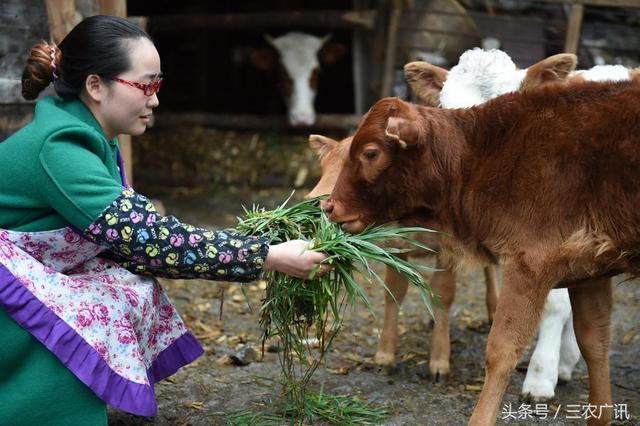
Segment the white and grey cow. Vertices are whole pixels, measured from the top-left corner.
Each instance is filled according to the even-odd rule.
[[[343,57],[346,52],[346,48],[343,44],[329,42],[330,34],[323,37],[319,37],[309,34],[297,32],[291,32],[275,38],[267,35],[265,37],[271,47],[267,48],[254,50],[250,56],[251,63],[258,69],[277,72],[278,85],[286,104],[289,123],[294,126],[309,126],[315,123],[316,119],[314,104],[317,91],[318,75],[321,66],[334,63]]]
[[[620,65],[600,65],[587,70],[572,71],[575,66],[575,58],[569,55],[556,55],[540,62],[527,69],[519,69],[506,53],[496,49],[487,51],[477,48],[468,51],[461,55],[458,64],[448,71],[430,64],[416,62],[405,65],[405,73],[410,84],[423,100],[429,104],[436,104],[444,108],[461,108],[474,106],[506,93],[520,90],[529,83],[538,84],[545,81],[556,82],[574,78],[581,78],[594,81],[609,81],[628,80],[638,75],[638,70],[631,70]],[[553,397],[558,379],[566,381],[571,379],[572,372],[581,356],[574,333],[570,300],[567,289],[553,289],[548,296],[541,319],[537,343],[530,360],[521,393],[539,402]]]

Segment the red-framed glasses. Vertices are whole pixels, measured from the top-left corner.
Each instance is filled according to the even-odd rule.
[[[151,96],[154,94],[159,92],[161,86],[162,78],[157,78],[146,84],[139,83],[126,80],[119,78],[113,78],[114,81],[128,85],[139,89],[143,91],[146,96]]]

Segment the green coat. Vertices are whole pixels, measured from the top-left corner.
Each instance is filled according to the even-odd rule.
[[[37,102],[33,121],[0,144],[0,229],[31,232],[58,229],[72,225],[82,230],[95,220],[101,213],[123,190],[117,162],[118,145],[116,139],[108,141],[96,119],[80,100],[64,101],[54,96]],[[0,306],[0,425],[106,425],[106,405],[38,341],[14,322]]]
[[[100,214],[123,190],[117,164],[118,139],[107,140],[98,122],[80,100],[64,101],[55,97],[49,97],[37,102],[33,121],[0,144],[0,228],[18,231],[40,231],[57,229],[72,225],[82,230],[95,220]]]

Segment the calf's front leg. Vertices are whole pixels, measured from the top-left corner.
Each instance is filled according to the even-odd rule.
[[[398,318],[400,306],[405,298],[408,287],[408,280],[392,268],[387,267],[385,273],[385,281],[390,293],[385,293],[385,302],[383,324],[382,331],[378,343],[376,354],[373,361],[378,365],[385,367],[392,367],[395,363],[395,354],[398,342]],[[406,260],[406,256],[402,257]]]
[[[495,424],[502,399],[508,385],[511,374],[523,352],[536,330],[548,291],[552,284],[551,280],[542,283],[540,278],[534,279],[531,272],[524,272],[533,270],[525,267],[521,269],[517,264],[510,262],[505,265],[504,272],[504,281],[498,302],[495,317],[489,334],[486,352],[484,385],[470,421],[469,425],[491,425]]]

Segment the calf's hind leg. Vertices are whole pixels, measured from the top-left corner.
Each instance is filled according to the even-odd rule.
[[[599,415],[599,408],[607,406],[610,408],[603,408],[599,418],[591,417],[586,421],[589,426],[610,424],[612,419],[612,399],[609,366],[609,347],[611,339],[611,325],[612,291],[610,278],[601,278],[603,279],[592,280],[588,283],[569,289],[573,315],[574,328],[578,345],[587,365],[590,383],[589,404],[597,407],[595,415]]]
[[[431,282],[431,286],[433,290],[439,297],[442,304],[442,308],[435,306],[434,310],[435,320],[431,342],[429,369],[432,379],[438,381],[450,372],[450,336],[449,317],[450,309],[454,299],[456,287],[455,278],[455,273],[448,269],[444,269],[439,259],[437,263],[437,268],[442,270],[434,272]]]
[[[487,308],[488,322],[492,324],[495,313],[499,292],[498,294],[497,280],[496,267],[492,265],[483,268],[484,275],[485,277],[486,295],[485,299]]]

